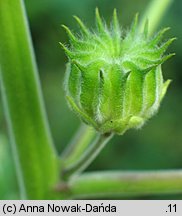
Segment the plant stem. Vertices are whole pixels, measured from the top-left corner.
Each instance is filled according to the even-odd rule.
[[[148,8],[146,9],[144,14],[141,20],[140,26],[140,30],[142,31],[144,27],[146,20],[149,20],[149,35],[150,35],[155,31],[161,20],[163,16],[173,1],[174,0],[152,0],[154,1],[150,1]]]
[[[127,198],[137,196],[149,195],[166,194],[176,194],[182,193],[182,170],[172,170],[164,171],[159,171],[128,172],[124,171],[96,172],[87,173],[83,174],[78,177],[73,179],[70,183],[70,193],[72,194],[72,198],[76,199],[80,198],[85,199],[97,198],[104,199],[104,198],[108,199],[120,197]]]
[[[73,138],[64,151],[61,156],[61,158],[64,162],[64,165],[67,166],[68,166],[74,163],[79,158],[80,158],[83,153],[95,136],[96,133],[94,129],[85,125],[81,125],[80,127]]]
[[[108,142],[111,138],[114,135],[110,134],[102,134],[97,137],[97,138],[89,147],[77,161],[73,164],[67,167],[64,167],[63,171],[62,172],[62,177],[64,180],[68,180],[68,179],[76,174],[78,174],[88,167],[90,164],[97,156]]]
[[[43,103],[39,80],[30,37],[24,6],[22,0],[2,0],[0,3],[0,27],[1,31],[0,36],[0,81],[5,113],[8,125],[12,149],[15,161],[18,180],[22,199],[42,199],[47,198],[47,194],[51,188],[57,181],[58,176],[58,163],[55,151],[52,142]]]

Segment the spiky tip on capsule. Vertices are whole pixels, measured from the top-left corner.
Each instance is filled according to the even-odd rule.
[[[75,34],[65,25],[61,26],[65,29],[70,40],[70,45],[69,47],[60,42],[60,44],[68,57],[68,68],[66,77],[67,81],[65,87],[67,100],[72,110],[87,124],[92,125],[95,129],[101,133],[113,133],[122,134],[127,130],[131,128],[139,128],[152,116],[156,113],[169,85],[170,80],[164,82],[163,79],[161,65],[168,59],[175,55],[174,53],[165,55],[166,50],[175,38],[170,39],[163,43],[161,43],[164,33],[170,29],[165,27],[152,37],[148,36],[149,22],[147,19],[142,32],[139,31],[138,18],[137,13],[130,28],[124,35],[120,25],[116,9],[114,9],[111,25],[107,26],[103,18],[101,18],[98,8],[95,11],[96,22],[96,26],[95,30],[89,30],[83,22],[76,15],[74,17],[80,29],[80,34]]]

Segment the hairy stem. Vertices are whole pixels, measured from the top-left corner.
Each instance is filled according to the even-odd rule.
[[[129,172],[125,171],[95,172],[87,173],[83,174],[78,177],[73,179],[70,183],[70,191],[72,198],[76,199],[81,198],[89,199],[93,198],[108,199],[120,197],[127,198],[137,196],[149,195],[168,194],[176,194],[182,193],[182,170],[172,170],[164,171],[157,171]]]
[[[76,162],[69,166],[65,166],[62,172],[62,177],[64,180],[68,180],[71,176],[77,174],[81,172],[89,166],[90,164],[97,156],[108,142],[111,139],[112,135],[113,134],[101,134],[103,135],[99,135],[97,138],[88,148],[83,154]]]
[[[58,166],[57,156],[55,152],[47,123],[42,97],[39,80],[28,27],[23,1],[21,0],[1,0],[0,3],[0,65],[0,81],[5,113],[8,125],[12,149],[14,157],[21,195],[21,198],[34,199],[42,199],[47,198],[47,194],[51,188],[56,183],[58,173],[57,164]]]
[[[144,25],[147,19],[148,21],[149,19],[149,34],[151,34],[155,31],[161,20],[163,16],[166,12],[169,7],[173,1],[173,0],[154,0],[150,2],[148,8],[146,9],[144,14],[141,20],[140,27],[141,30],[143,30]]]
[[[76,133],[73,138],[64,151],[61,156],[61,158],[64,162],[65,166],[68,166],[74,163],[79,158],[80,158],[83,153],[95,136],[96,133],[94,129],[85,125],[81,125],[77,132]]]

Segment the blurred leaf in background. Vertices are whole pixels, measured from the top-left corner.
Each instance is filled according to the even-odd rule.
[[[16,179],[14,165],[13,167],[12,157],[10,151],[9,146],[7,142],[7,138],[2,134],[0,134],[0,200],[5,199],[18,199],[18,192]]]

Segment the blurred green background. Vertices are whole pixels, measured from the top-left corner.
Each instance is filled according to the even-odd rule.
[[[33,1],[25,0],[35,51],[39,69],[41,82],[47,111],[53,138],[59,152],[61,152],[79,127],[80,121],[69,109],[64,98],[63,81],[65,70],[65,64],[67,60],[58,42],[68,42],[68,38],[60,24],[65,24],[77,32],[78,28],[72,16],[76,15],[86,22],[87,26],[94,27],[94,12],[97,5],[103,17],[109,22],[114,8],[117,8],[120,21],[125,28],[130,24],[136,12],[143,14],[145,9],[150,1],[146,0],[79,0],[75,1],[71,0],[45,0]],[[88,169],[93,170],[147,170],[170,169],[178,169],[182,167],[182,75],[181,71],[182,65],[182,28],[181,24],[182,16],[182,1],[178,0],[174,0],[171,6],[161,21],[159,28],[170,26],[171,30],[166,34],[166,38],[175,36],[178,40],[173,43],[168,52],[176,52],[176,56],[164,64],[163,69],[164,78],[173,80],[165,98],[157,115],[147,122],[147,124],[140,130],[132,130],[121,136],[115,136]],[[8,142],[6,125],[1,104],[0,109],[0,199],[14,199],[18,198],[17,186],[11,154],[7,144]],[[161,197],[165,199],[170,197]],[[182,196],[177,197],[182,199]]]

